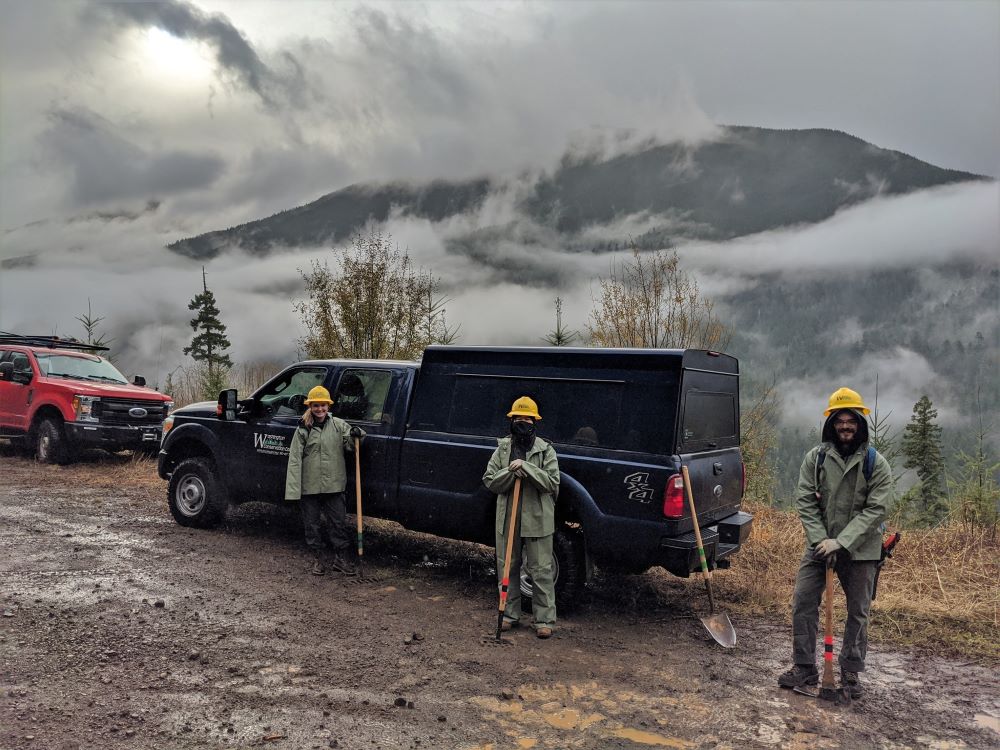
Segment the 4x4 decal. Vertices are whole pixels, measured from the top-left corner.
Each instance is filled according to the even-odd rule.
[[[652,501],[654,492],[652,487],[648,484],[649,474],[645,472],[637,472],[625,477],[624,482],[628,491],[628,498],[645,504]]]

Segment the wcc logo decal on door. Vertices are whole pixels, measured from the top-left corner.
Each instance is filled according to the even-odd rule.
[[[272,455],[287,456],[291,446],[286,445],[286,439],[285,435],[260,433],[254,432],[253,435],[254,447],[257,453]]]

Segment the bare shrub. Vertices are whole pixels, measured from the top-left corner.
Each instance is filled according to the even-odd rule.
[[[714,315],[714,302],[702,296],[696,280],[680,268],[678,253],[659,250],[643,254],[634,243],[630,243],[631,259],[613,264],[609,278],[599,280],[599,293],[595,299],[589,329],[593,343],[599,346],[616,347],[725,349],[731,337],[731,330]]]

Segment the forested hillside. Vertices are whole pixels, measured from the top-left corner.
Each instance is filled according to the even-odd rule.
[[[763,279],[755,286],[723,298],[736,333],[729,349],[740,357],[743,370],[752,374],[756,384],[771,381],[786,383],[796,380],[823,382],[823,372],[854,371],[853,362],[865,362],[864,374],[871,380],[878,373],[883,394],[882,415],[886,413],[885,393],[893,391],[893,379],[906,376],[905,362],[926,362],[932,371],[933,389],[926,393],[946,414],[944,427],[946,455],[971,448],[979,418],[996,430],[1000,401],[1000,269],[992,268],[966,263],[930,268],[869,271],[842,278],[790,279],[775,275]],[[827,392],[816,392],[816,429],[786,428],[780,433],[777,452],[779,496],[789,498],[803,449],[817,442],[821,408]],[[906,424],[912,405],[922,394],[912,393],[912,403],[895,404],[894,424]],[[828,390],[844,384],[829,381]]]

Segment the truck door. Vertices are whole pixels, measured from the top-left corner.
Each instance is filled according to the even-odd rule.
[[[365,515],[391,517],[395,505],[398,485],[396,479],[401,438],[405,416],[406,387],[409,370],[405,368],[355,366],[345,368],[337,374],[335,388],[331,390],[334,401],[331,414],[365,430],[366,436],[361,449],[361,464],[363,511]],[[351,513],[355,507],[354,480],[355,473],[354,456],[349,453],[345,457],[347,461],[348,485],[347,509]]]
[[[292,436],[306,408],[304,402],[310,389],[326,382],[330,367],[318,365],[304,365],[290,368],[282,372],[256,392],[251,400],[245,403],[235,422],[228,423],[230,438],[226,441],[229,469],[234,480],[231,484],[239,488],[248,499],[279,501],[283,499],[288,456]]]
[[[30,403],[29,399],[33,389],[34,382],[24,383],[25,380],[34,381],[35,375],[28,355],[21,351],[0,351],[0,361],[9,361],[13,363],[14,374],[15,380],[5,381],[0,381],[0,429],[7,429],[15,431],[25,431],[28,427],[28,421],[27,417]]]

